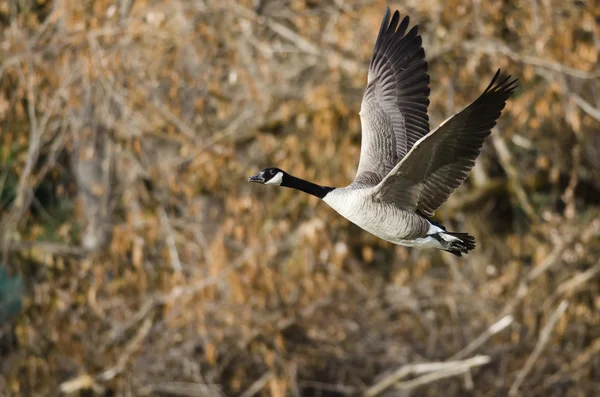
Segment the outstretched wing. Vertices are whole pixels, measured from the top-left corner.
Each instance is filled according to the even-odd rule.
[[[434,212],[445,202],[451,193],[463,183],[475,163],[484,141],[490,133],[505,106],[506,101],[517,86],[517,80],[510,80],[510,76],[497,83],[500,71],[499,69],[490,84],[481,96],[467,107],[451,117],[416,143],[410,151],[378,185],[374,194],[377,199],[387,202],[392,202],[408,210],[419,210],[424,216],[433,216]]]
[[[390,21],[390,8],[385,13],[375,46],[368,73],[368,82],[363,98],[360,111],[362,132],[360,160],[355,182],[376,185],[386,176],[420,138],[429,132],[427,109],[429,104],[429,77],[421,38],[417,26],[407,32],[410,17],[406,16],[401,22],[399,12],[395,11]]]

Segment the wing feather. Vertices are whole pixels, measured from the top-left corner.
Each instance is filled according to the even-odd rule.
[[[392,16],[389,7],[384,16],[379,32],[370,64],[367,85],[361,106],[361,116],[362,138],[360,160],[354,183],[370,184],[375,185],[381,181],[407,153],[414,143],[429,132],[427,109],[429,104],[429,79],[422,42],[417,25],[407,31],[410,21],[407,15],[401,20],[398,10]]]
[[[510,80],[510,75],[498,83],[500,70],[498,70],[491,82],[480,97],[464,109],[448,119],[436,129],[419,140],[410,151],[378,185],[374,195],[379,200],[396,203],[407,210],[417,210],[429,218],[464,181],[474,165],[484,141],[490,133],[505,106],[506,102],[517,86],[517,80]],[[416,197],[415,201],[407,204],[406,193],[400,193],[410,182],[412,191],[411,197]]]

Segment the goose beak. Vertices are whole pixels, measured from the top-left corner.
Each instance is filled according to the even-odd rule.
[[[265,180],[263,176],[263,172],[260,172],[260,173],[254,176],[252,176],[248,178],[248,182],[252,182],[263,183],[265,182]]]

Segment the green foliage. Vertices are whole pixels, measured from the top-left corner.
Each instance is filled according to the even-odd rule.
[[[8,208],[15,198],[18,184],[18,176],[14,169],[17,155],[16,145],[7,145],[8,149],[0,151],[0,209]]]
[[[0,266],[0,324],[7,322],[17,314],[21,310],[22,304],[22,288],[23,290],[22,280],[20,276],[11,277],[4,268]]]
[[[0,209],[8,208],[15,198],[18,181],[18,177],[12,172],[8,170],[4,170],[4,172],[0,173]]]

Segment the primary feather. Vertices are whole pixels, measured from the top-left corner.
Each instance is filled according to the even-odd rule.
[[[417,209],[426,216],[433,216],[434,212],[445,202],[451,193],[463,183],[474,165],[484,141],[489,135],[504,107],[507,100],[516,87],[516,80],[510,80],[510,76],[497,83],[501,71],[498,70],[488,87],[480,97],[464,109],[449,118],[436,129],[416,142],[410,151],[378,185],[374,194],[377,199],[387,202],[395,202],[407,195],[403,190],[410,185],[414,202],[403,202],[404,209],[411,210]]]
[[[388,7],[379,31],[368,73],[368,81],[361,105],[362,142],[359,164],[355,182],[360,183],[375,184],[382,180],[407,153],[417,140],[429,132],[427,109],[429,104],[429,77],[421,38],[418,34],[417,25],[407,32],[409,17],[400,20],[399,12],[395,11],[390,22],[390,11]]]

